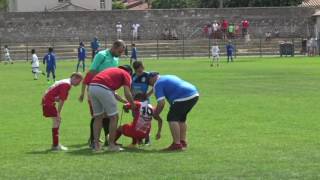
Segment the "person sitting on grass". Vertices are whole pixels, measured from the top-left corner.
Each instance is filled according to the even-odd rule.
[[[54,83],[45,93],[42,99],[42,103],[43,115],[44,117],[51,118],[53,122],[52,127],[52,150],[55,151],[67,150],[69,149],[65,147],[59,143],[59,131],[61,120],[61,112],[65,101],[67,100],[68,94],[72,86],[76,86],[79,85],[83,78],[81,74],[79,73],[74,73],[69,77],[71,78],[61,80]],[[56,102],[58,103],[58,107],[56,107]]]
[[[144,94],[136,94],[134,103],[135,103],[136,107],[133,112],[134,116],[133,122],[121,126],[117,129],[116,134],[115,144],[117,144],[117,140],[123,135],[127,136],[132,138],[132,143],[127,147],[134,148],[135,148],[138,142],[147,137],[148,137],[151,129],[151,122],[152,118],[156,119],[158,122],[158,130],[156,136],[156,140],[160,139],[161,135],[162,123],[162,119],[158,116],[153,116],[153,108]],[[123,108],[127,113],[131,107],[130,103],[126,103]]]

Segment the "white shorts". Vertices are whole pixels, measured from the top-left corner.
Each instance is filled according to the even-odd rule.
[[[39,67],[32,67],[32,73],[41,73],[41,70],[40,72]]]
[[[219,54],[215,54],[211,57],[215,58],[219,58]]]
[[[93,115],[94,116],[98,116],[103,114],[106,113],[108,117],[118,114],[117,106],[117,102],[115,98],[114,91],[111,90],[106,87],[105,87],[98,85],[90,85],[89,88],[89,96],[92,103]]]

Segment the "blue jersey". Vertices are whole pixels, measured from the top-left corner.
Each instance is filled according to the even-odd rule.
[[[131,57],[133,59],[137,59],[137,49],[136,48],[132,48]]]
[[[176,76],[172,75],[167,75],[163,76],[160,76],[154,86],[155,95],[157,100],[158,101],[162,100],[166,98],[170,104],[172,104],[176,101],[185,101],[193,98],[194,97],[199,96],[198,92],[195,86],[183,80]]]
[[[149,73],[145,72],[140,76],[138,76],[135,74],[132,75],[132,85],[131,87],[134,95],[137,94],[141,93],[146,94],[148,90],[149,83],[148,74]]]
[[[47,69],[55,69],[56,67],[56,59],[54,54],[52,53],[48,53],[48,54],[44,56],[43,60],[43,64],[46,64]]]
[[[86,52],[85,48],[81,46],[81,47],[78,48],[78,59],[80,60],[84,60],[86,57]]]
[[[100,46],[99,41],[97,39],[92,42],[91,43],[91,48],[94,50],[98,50]]]
[[[234,49],[233,45],[230,44],[226,46],[227,52],[228,55],[232,55],[234,50]]]

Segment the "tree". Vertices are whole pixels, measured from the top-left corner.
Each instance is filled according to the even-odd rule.
[[[186,0],[153,0],[152,3],[152,8],[157,9],[164,9],[181,8],[187,8],[188,6],[188,1]],[[192,2],[194,2],[193,0]]]
[[[7,0],[0,0],[0,11],[6,11],[8,6],[8,4]]]

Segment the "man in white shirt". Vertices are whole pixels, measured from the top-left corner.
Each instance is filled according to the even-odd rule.
[[[5,64],[9,63],[13,64],[13,62],[10,56],[10,53],[7,45],[5,45],[4,48],[4,52]]]
[[[122,27],[122,25],[119,21],[116,25],[117,37],[117,39],[121,39]]]
[[[212,23],[213,34],[213,38],[216,38],[218,29],[219,27],[219,23],[218,25],[217,21],[214,21],[213,25]]]
[[[32,72],[34,75],[34,80],[37,80],[38,78],[38,74],[43,73],[41,74],[45,75],[45,73],[39,70],[39,60],[35,52],[35,49],[33,49],[31,50],[32,58],[31,64],[32,68]]]
[[[216,62],[217,67],[219,67],[219,56],[220,50],[218,45],[217,44],[216,42],[212,47],[211,49],[212,57],[211,67],[213,67],[215,60]]]
[[[140,24],[133,24],[132,27],[133,36],[133,40],[137,40],[138,38],[138,30],[140,26]]]

